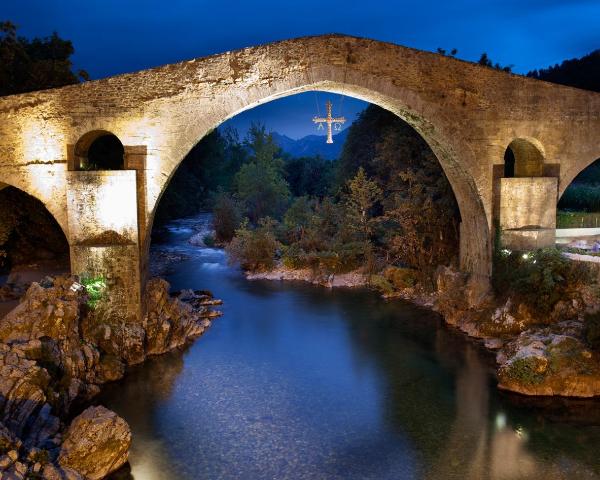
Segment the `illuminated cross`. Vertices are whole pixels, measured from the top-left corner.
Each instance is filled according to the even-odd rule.
[[[317,124],[321,127],[323,123],[327,123],[327,142],[325,143],[331,144],[333,143],[332,132],[332,124],[342,124],[346,121],[344,117],[334,118],[332,116],[332,103],[328,100],[326,104],[327,108],[327,117],[314,117],[313,122]]]

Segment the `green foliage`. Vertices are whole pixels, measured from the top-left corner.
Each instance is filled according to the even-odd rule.
[[[370,277],[370,286],[380,291],[384,295],[392,295],[395,291],[394,287],[389,280],[386,279],[385,276],[376,274]]]
[[[283,176],[283,161],[275,156],[280,150],[274,142],[271,135],[266,134],[264,126],[252,125],[247,142],[248,147],[252,150],[253,154],[248,162],[242,166],[235,176],[234,181],[234,186],[237,198],[241,201],[245,208],[245,213],[254,225],[262,218],[268,216],[279,218],[284,213],[290,194],[288,185]]]
[[[215,204],[213,208],[213,227],[215,230],[215,240],[218,242],[229,242],[234,237],[236,229],[239,227],[241,221],[239,207],[237,203],[230,194],[220,192],[216,197]]]
[[[373,213],[373,209],[376,203],[382,199],[382,191],[375,181],[368,178],[363,168],[359,167],[357,174],[348,183],[348,192],[344,198],[344,202],[346,209],[346,226],[357,235],[358,239],[364,242],[368,242],[373,231],[374,222]]]
[[[588,212],[600,212],[600,186],[588,184],[579,184],[573,183],[565,191],[558,204],[558,208],[564,210],[574,210]]]
[[[0,22],[0,96],[27,92],[36,90],[59,87],[75,83],[89,78],[85,71],[73,72],[71,60],[74,50],[71,42],[62,39],[55,33],[45,38],[35,38],[31,40],[17,36],[17,26],[8,21]]]
[[[586,315],[584,323],[585,324],[585,328],[584,332],[586,340],[589,346],[596,351],[600,351],[600,311],[595,313]]]
[[[525,357],[513,360],[510,364],[502,369],[501,374],[511,380],[524,385],[536,385],[541,383],[545,377],[544,373],[540,372],[538,362],[535,357]]]
[[[383,274],[384,276],[396,290],[413,287],[419,282],[419,274],[416,270],[408,268],[402,268],[390,266],[386,268]]]
[[[209,209],[213,204],[219,185],[222,189],[230,187],[234,173],[239,169],[238,162],[244,162],[245,158],[240,152],[236,153],[236,160],[232,159],[231,151],[236,149],[234,135],[221,134],[218,130],[213,130],[198,143],[189,153],[175,172],[159,204],[156,215],[156,223],[159,225],[171,219],[193,215],[204,209]]]
[[[557,211],[557,228],[596,228],[600,227],[600,212],[585,212],[577,211],[573,212],[569,211]]]
[[[413,128],[393,114],[371,104],[351,127],[338,164],[336,183],[341,186],[355,175],[360,167],[382,189],[382,198],[372,211],[377,220],[373,224],[372,244],[375,249],[390,264],[403,265],[432,273],[438,265],[453,263],[458,249],[458,227],[460,216],[453,192],[437,159],[427,144]]]
[[[101,275],[96,277],[82,277],[80,281],[84,287],[88,298],[87,304],[91,309],[95,309],[103,299],[106,292],[107,285],[105,279]]]
[[[284,176],[289,186],[292,195],[296,197],[307,196],[322,198],[330,193],[335,175],[335,163],[318,157],[287,158],[285,162],[284,167]]]
[[[249,271],[263,271],[273,269],[276,254],[280,248],[280,244],[277,240],[274,232],[277,224],[273,219],[268,217],[260,219],[257,228],[251,228],[246,220],[236,232],[234,237],[227,247],[231,261],[239,263],[242,268]]]
[[[589,284],[593,279],[593,274],[590,266],[581,262],[574,262],[564,257],[560,251],[554,248],[549,248],[528,252],[510,252],[503,250],[496,253],[494,260],[493,282],[496,292],[501,295],[512,294],[541,313],[549,313],[557,301],[568,298],[572,291],[576,291],[579,286]]]
[[[290,206],[284,216],[283,222],[286,238],[290,243],[303,241],[307,231],[310,229],[314,222],[314,217],[315,213],[314,208],[315,202],[310,200],[307,196],[303,196],[295,199]]]

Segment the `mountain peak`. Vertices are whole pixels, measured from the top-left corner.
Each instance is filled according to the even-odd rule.
[[[277,132],[271,132],[274,141],[283,151],[294,157],[299,157],[318,156],[331,161],[338,159],[340,155],[349,130],[345,129],[333,136],[334,144],[326,144],[326,135],[309,135],[296,140]]]

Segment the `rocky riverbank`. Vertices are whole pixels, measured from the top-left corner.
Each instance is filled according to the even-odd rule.
[[[512,298],[499,299],[489,293],[483,286],[466,275],[444,266],[438,270],[436,277],[436,292],[423,295],[417,291],[408,292],[404,297],[422,303],[423,299],[444,317],[447,324],[459,329],[471,337],[481,340],[487,348],[496,354],[498,385],[500,389],[532,396],[600,397],[600,353],[589,348],[585,338],[584,317],[587,312],[600,310],[600,305],[593,285],[580,287],[575,293],[574,298],[557,301],[549,312],[538,312],[525,303]]]
[[[148,313],[140,324],[125,323],[107,310],[88,308],[86,293],[71,288],[77,278],[62,276],[32,284],[18,306],[0,322],[0,470],[2,478],[21,479],[29,478],[60,479],[100,479],[117,469],[127,461],[131,435],[127,423],[113,412],[101,407],[89,407],[69,422],[69,418],[83,408],[97,394],[104,383],[122,378],[128,366],[143,362],[148,356],[160,354],[179,347],[201,335],[219,313],[212,308],[219,303],[207,292],[181,291],[177,298],[169,296],[169,285],[164,280],[154,279],[148,283],[145,293]]]
[[[337,274],[324,274],[316,273],[310,269],[291,269],[279,264],[277,267],[272,270],[264,272],[245,272],[245,275],[248,280],[272,280],[301,281],[330,288],[339,287],[346,287],[350,288],[364,286],[368,284],[368,276],[358,270],[352,272]]]

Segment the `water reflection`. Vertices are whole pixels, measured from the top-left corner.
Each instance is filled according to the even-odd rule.
[[[521,398],[497,394],[491,375],[492,360],[474,344],[442,326],[439,318],[430,312],[401,302],[384,302],[367,291],[333,291],[301,284],[245,281],[238,272],[227,267],[222,252],[208,249],[199,252],[185,243],[191,229],[180,223],[168,236],[168,248],[185,252],[191,256],[176,267],[169,279],[175,288],[210,288],[225,301],[224,317],[216,321],[209,333],[186,351],[162,357],[133,371],[126,382],[107,391],[103,401],[126,418],[135,433],[131,458],[132,476],[138,480],[170,478],[319,479],[527,479],[598,478],[600,463],[595,453],[600,445],[600,431],[578,411],[598,412],[598,403],[589,401],[532,403]]]

